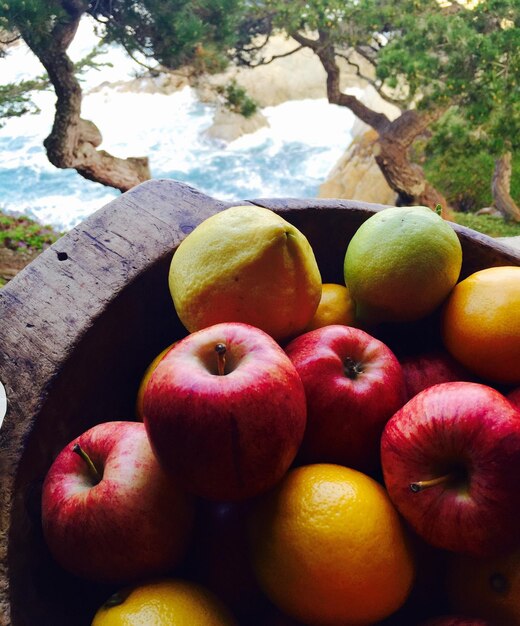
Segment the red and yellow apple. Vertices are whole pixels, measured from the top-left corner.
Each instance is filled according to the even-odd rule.
[[[307,404],[307,426],[301,449],[301,461],[306,463],[325,462],[340,464],[370,473],[379,467],[380,437],[386,421],[405,403],[405,390],[402,369],[396,357],[386,345],[360,329],[341,325],[330,325],[300,335],[286,346],[286,352],[294,365],[303,383]]]
[[[303,437],[306,421],[305,393],[299,375],[287,355],[271,337],[256,327],[241,323],[222,323],[205,328],[186,337],[174,346],[157,366],[148,383],[144,398],[144,421],[152,446],[162,466],[179,480],[183,487],[194,494],[211,500],[234,501],[252,497],[273,487],[293,462]]]
[[[147,577],[163,574],[179,564],[186,551],[193,524],[193,510],[191,501],[170,476],[163,471],[152,452],[143,424],[129,421],[115,421],[98,424],[81,435],[63,449],[52,464],[45,478],[42,495],[42,521],[45,540],[52,555],[62,567],[77,576],[99,582],[123,584]]]
[[[520,472],[520,412],[498,391],[485,385],[469,382],[449,382],[430,387],[416,395],[389,420],[382,435],[381,454],[384,479],[389,495],[400,512],[416,532],[432,545],[447,550],[479,556],[493,555],[507,549],[519,542],[520,491],[518,487]]]

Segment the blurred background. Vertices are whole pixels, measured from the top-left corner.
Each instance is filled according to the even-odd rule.
[[[166,3],[159,0],[5,0],[0,7],[0,275],[3,283],[58,236],[126,190],[150,178],[172,178],[193,185],[208,195],[227,200],[267,197],[332,197],[390,204],[440,206],[443,216],[496,237],[520,237],[520,153],[520,8],[516,0],[451,1],[429,0],[357,0],[353,2],[334,0],[178,0]]]

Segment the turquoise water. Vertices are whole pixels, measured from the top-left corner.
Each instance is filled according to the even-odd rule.
[[[133,68],[118,50],[108,50],[107,57],[113,64],[112,68],[90,72],[85,83],[82,116],[95,122],[103,136],[102,148],[120,157],[148,155],[153,177],[171,178],[185,182],[214,197],[229,200],[265,197],[311,197],[317,195],[319,187],[350,142],[353,114],[346,109],[330,105],[325,99],[293,101],[261,110],[269,122],[268,127],[228,143],[209,138],[206,132],[213,122],[215,106],[199,102],[190,87],[169,95],[121,91],[106,82],[131,78]],[[51,165],[46,157],[42,142],[52,126],[54,111],[54,93],[37,93],[35,100],[41,110],[39,114],[8,120],[0,130],[0,207],[11,212],[25,213],[61,229],[72,227],[91,213],[119,195],[118,191],[84,179],[73,170],[60,170]],[[3,79],[7,81],[41,74],[38,62],[28,51],[18,48],[8,58],[0,60]],[[83,48],[75,53],[80,57],[92,44],[92,35],[87,32],[75,43]]]

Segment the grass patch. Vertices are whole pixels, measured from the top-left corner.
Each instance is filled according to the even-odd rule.
[[[470,213],[460,212],[455,212],[454,219],[460,225],[467,227],[492,237],[507,237],[520,236],[520,223],[508,222],[501,218],[489,215],[478,215]]]
[[[62,235],[49,226],[41,224],[25,216],[13,216],[0,212],[0,247],[4,247],[16,251],[41,251],[56,241]]]

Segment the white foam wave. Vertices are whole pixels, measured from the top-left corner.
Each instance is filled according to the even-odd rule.
[[[99,209],[107,204],[120,194],[116,191],[107,189],[106,193],[98,195],[94,198],[90,198],[86,197],[82,194],[70,194],[66,196],[57,194],[44,196],[39,201],[37,207],[27,205],[23,213],[32,217],[44,224],[50,224],[63,231],[67,231]]]
[[[82,116],[93,121],[103,134],[102,148],[120,157],[149,155],[152,176],[181,180],[212,196],[228,200],[283,196],[299,197],[316,195],[319,186],[348,145],[354,117],[349,110],[329,104],[327,99],[292,101],[262,110],[270,125],[227,144],[209,138],[205,132],[213,122],[214,106],[197,101],[195,92],[188,87],[169,95],[125,91],[102,84],[96,91],[84,90]],[[53,123],[55,97],[52,92],[35,93],[35,101],[41,109],[41,114],[10,119],[0,131],[0,147],[2,154],[0,165],[0,206],[10,211],[27,212],[40,220],[61,229],[69,228],[117,196],[118,192],[82,178],[73,170],[57,170],[48,160],[42,144]],[[117,48],[111,46],[106,56],[115,67],[88,71],[86,84],[89,89],[107,80],[125,80],[132,76],[138,66]],[[17,46],[7,59],[1,60],[4,80],[41,73],[38,61],[21,46]],[[91,24],[86,20],[81,22],[80,29],[69,51],[73,58],[82,58],[95,43]]]

